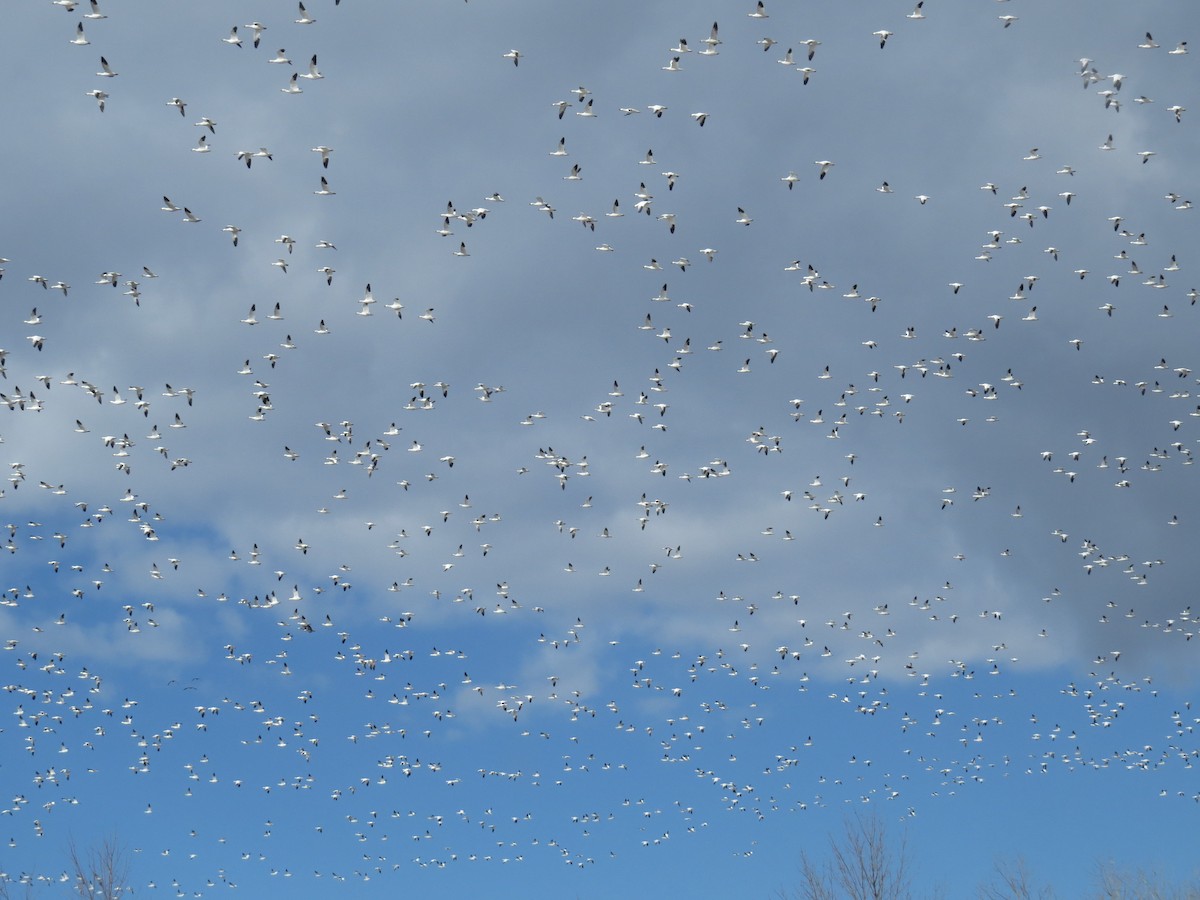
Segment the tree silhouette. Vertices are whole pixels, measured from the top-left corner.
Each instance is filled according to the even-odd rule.
[[[780,898],[794,897],[798,900],[906,900],[911,897],[908,850],[905,835],[893,840],[886,826],[876,814],[864,815],[857,813],[845,820],[843,832],[840,836],[830,836],[828,853],[820,858],[811,857],[807,850],[801,852],[799,885],[790,892],[781,890]]]
[[[98,845],[94,845],[86,851],[80,851],[72,839],[69,845],[68,855],[75,887],[80,897],[90,900],[118,900],[128,892],[129,863],[123,847],[115,838],[105,838]]]

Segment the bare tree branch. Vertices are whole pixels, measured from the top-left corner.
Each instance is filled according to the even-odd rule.
[[[886,825],[876,815],[865,816],[858,814],[846,819],[843,835],[830,837],[828,859],[817,861],[805,851],[801,852],[800,883],[793,893],[800,900],[834,900],[841,897],[850,900],[904,900],[910,896],[911,881],[906,837],[902,835],[893,847]]]
[[[119,900],[128,890],[127,886],[129,865],[122,845],[114,838],[105,838],[100,844],[89,849],[85,854],[80,851],[72,839],[68,845],[68,855],[77,893],[86,900]]]
[[[1018,857],[1014,860],[998,860],[993,867],[997,883],[979,886],[979,896],[985,900],[1051,900],[1055,895],[1050,887],[1036,887],[1032,875],[1024,858]]]

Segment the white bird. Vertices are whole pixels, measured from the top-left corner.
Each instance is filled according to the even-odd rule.
[[[311,80],[319,80],[325,77],[319,70],[317,64],[317,55],[313,54],[310,61],[309,68],[307,73],[298,73],[298,77],[302,77]]]
[[[288,86],[280,89],[283,92],[293,94],[303,93],[302,89],[299,87],[298,82],[299,73],[293,73],[289,82]]]
[[[880,38],[880,48],[883,49],[887,41],[893,33],[886,30],[881,30],[873,32],[873,36]]]
[[[91,12],[83,16],[86,18],[96,20],[108,18],[107,16],[101,12],[98,4],[98,0],[90,0],[90,6]]]
[[[815,163],[819,168],[819,178],[823,180],[826,176],[830,168],[834,166],[834,162],[826,160],[815,161]]]
[[[185,116],[186,102],[177,97],[172,97],[165,105],[171,106],[177,108],[182,116]]]
[[[312,152],[321,154],[323,168],[328,168],[329,160],[329,155],[333,149],[324,145],[312,148]]]
[[[306,25],[315,23],[316,20],[311,17],[308,13],[303,2],[299,2],[298,7],[298,11],[300,18],[295,19],[294,22],[298,24]]]
[[[229,36],[221,40],[224,42],[242,48],[242,41],[237,32],[238,26],[234,25],[231,29]]]
[[[241,231],[239,227],[232,225],[227,225],[222,228],[223,231],[231,234],[232,242],[234,247],[238,246],[239,235]]]
[[[322,175],[321,180],[321,185],[320,189],[314,191],[314,194],[322,196],[329,196],[337,193],[329,189],[328,183],[326,178]]]
[[[257,49],[260,43],[262,32],[266,30],[266,26],[256,21],[243,26],[253,32],[253,46]]]
[[[293,65],[293,62],[286,56],[286,52],[284,48],[280,48],[274,58],[267,60],[268,63],[275,64],[282,64]]]
[[[71,43],[75,45],[81,46],[89,44],[90,42],[86,37],[81,20],[77,25],[75,37],[69,41]]]
[[[764,8],[764,4],[763,0],[758,0],[755,8],[752,12],[748,13],[748,16],[754,18],[765,18],[769,17]]]
[[[95,89],[84,93],[89,96],[93,97],[97,101],[100,111],[104,113],[105,107],[105,102],[109,96],[107,92],[97,89]]]
[[[95,74],[101,77],[116,77],[119,73],[114,72],[111,68],[105,57],[101,56],[100,60],[101,66],[101,71]]]
[[[197,146],[191,149],[194,152],[203,153],[210,152],[212,148],[207,145],[207,135],[202,134],[199,138]]]
[[[518,50],[512,49],[503,54],[503,58],[512,59],[514,66],[518,66],[522,53]]]

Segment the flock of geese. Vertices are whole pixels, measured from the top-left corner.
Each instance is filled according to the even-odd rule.
[[[329,881],[392,891],[413,873],[479,867],[477,890],[508,884],[495,865],[572,867],[605,885],[629,854],[682,844],[701,878],[801,829],[791,817],[870,803],[908,822],[928,803],[967,797],[986,780],[1058,778],[1114,769],[1154,774],[1154,792],[1194,807],[1195,713],[1176,686],[1193,684],[1189,546],[1199,408],[1190,326],[1200,292],[1190,284],[1194,75],[1185,35],[1124,34],[1121,55],[1096,60],[1060,45],[1046,104],[1071,103],[1017,131],[1055,150],[988,150],[966,164],[974,181],[925,176],[884,138],[866,148],[759,117],[767,100],[732,74],[754,65],[795,103],[862,86],[843,60],[889,66],[950,11],[924,1],[857,36],[800,31],[786,3],[721,4],[718,22],[676,3],[685,34],[655,34],[662,55],[635,60],[638,96],[544,65],[550,42],[533,31],[521,50],[500,34],[478,69],[487,91],[539,99],[521,128],[538,137],[537,159],[517,158],[505,132],[455,147],[485,174],[430,186],[450,202],[388,209],[362,189],[360,142],[396,141],[390,132],[355,133],[358,83],[345,47],[321,29],[339,16],[373,29],[365,3],[307,3],[176,35],[237,75],[226,100],[295,127],[227,138],[232,113],[127,59],[114,33],[141,26],[118,1],[33,0],[27,39],[83,47],[78,89],[48,100],[81,131],[161,118],[170,170],[100,172],[139,185],[112,217],[154,223],[94,275],[46,234],[0,246],[0,503],[3,718],[0,883],[44,889],[69,878],[60,848],[114,832],[128,847],[136,892],[210,897],[227,888],[323,894]],[[353,237],[401,221],[423,236],[410,257],[411,290]],[[965,40],[1020,45],[1040,16],[977,15]],[[483,28],[484,3],[430,12],[444,27]],[[270,179],[254,209],[232,203],[235,176]],[[643,157],[614,160],[633,128],[654,141]],[[785,127],[789,163],[776,166],[775,138],[730,130]],[[414,133],[399,138],[450,155],[443,135]],[[895,86],[896,100],[933,119],[923,99]],[[314,123],[305,103],[340,98]],[[1135,713],[1152,721],[1150,736],[1125,727]]]

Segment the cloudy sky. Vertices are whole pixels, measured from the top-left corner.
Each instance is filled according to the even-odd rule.
[[[327,895],[331,881],[358,897],[409,887],[455,895],[607,897],[615,891],[761,896],[794,879],[796,859],[858,810],[876,811],[915,851],[919,893],[972,891],[998,859],[1024,855],[1037,875],[1071,892],[1103,858],[1184,878],[1196,799],[1193,614],[1197,504],[1196,210],[1196,10],[1177,2],[780,2],[654,0],[386,3],[104,0],[99,5],[27,0],[0,8],[6,176],[0,232],[0,434],[5,716],[0,726],[6,878],[58,880],[68,845],[115,835],[129,848],[139,895]]]

